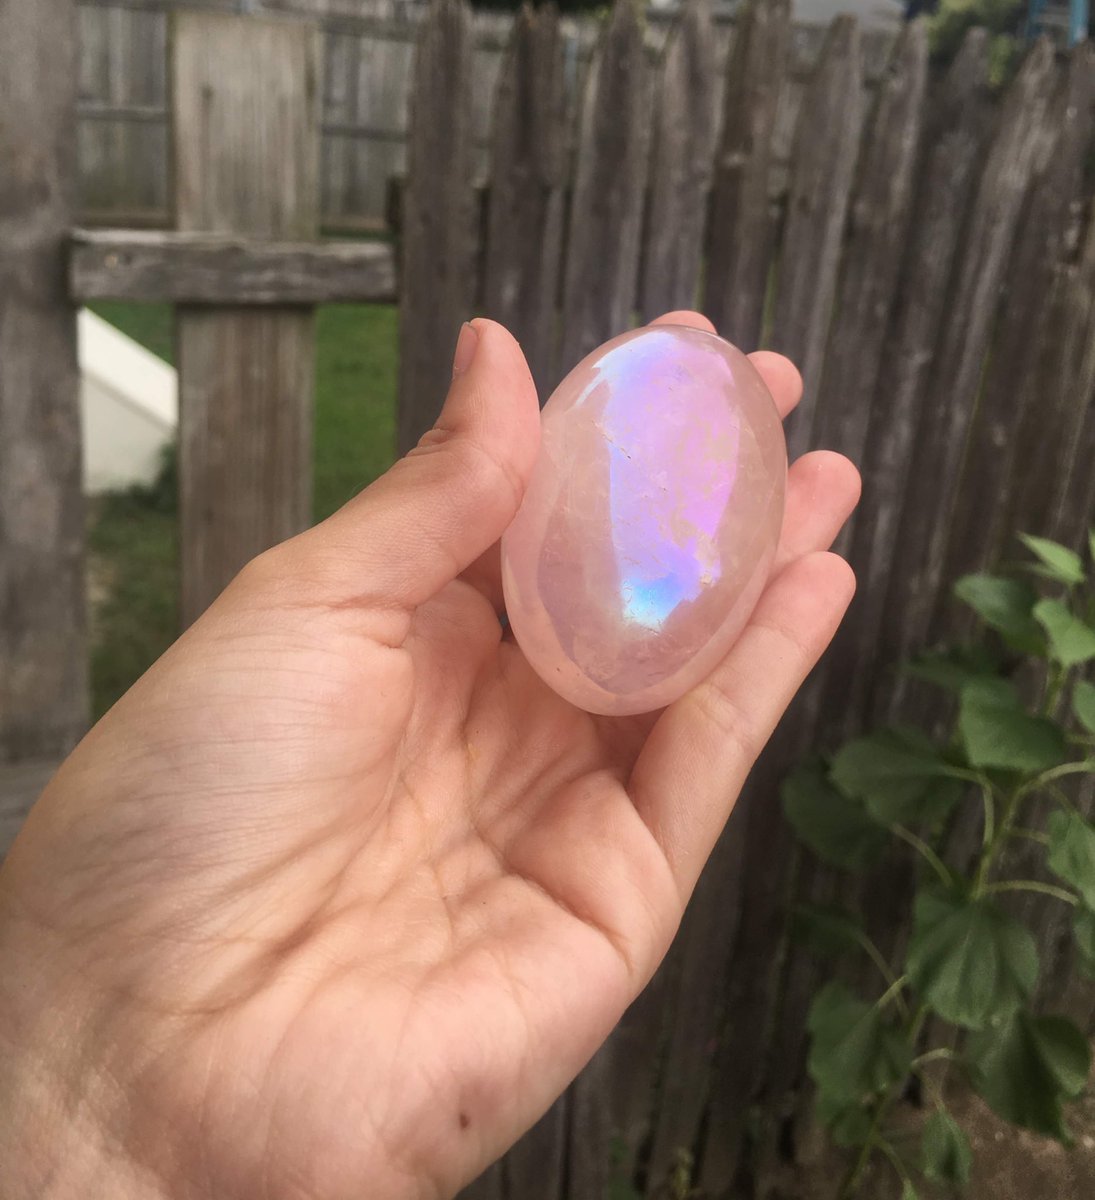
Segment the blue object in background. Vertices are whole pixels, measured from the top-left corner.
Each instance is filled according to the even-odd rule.
[[[1087,39],[1089,24],[1089,0],[1059,0],[1056,4],[1045,0],[1029,0],[1026,28],[1027,38],[1033,38],[1043,33],[1053,33],[1053,27],[1060,29],[1067,28],[1067,45],[1072,46]]]

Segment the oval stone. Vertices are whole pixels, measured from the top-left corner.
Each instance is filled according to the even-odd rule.
[[[522,505],[502,540],[502,571],[507,616],[520,647],[537,673],[560,695],[588,712],[622,715],[650,711],[670,703],[708,675],[740,634],[767,581],[782,521],[787,462],[782,424],[769,391],[745,355],[717,336],[686,326],[651,326],[616,337],[588,356],[562,381],[543,409],[540,453]]]

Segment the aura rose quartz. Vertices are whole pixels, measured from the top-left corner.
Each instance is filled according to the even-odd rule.
[[[679,697],[711,672],[740,634],[767,580],[782,520],[787,462],[782,425],[770,393],[745,355],[717,336],[687,327],[656,325],[618,336],[588,356],[559,385],[543,409],[540,453],[521,508],[502,538],[502,568],[507,615],[519,645],[538,674],[561,696],[589,712],[622,715],[656,710]]]

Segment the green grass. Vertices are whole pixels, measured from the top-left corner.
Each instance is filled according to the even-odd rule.
[[[92,506],[89,534],[92,611],[92,689],[95,715],[103,713],[177,636],[178,553],[173,462],[155,487],[101,497]],[[317,368],[313,510],[316,521],[323,519],[386,469],[393,459],[397,352],[397,315],[394,305],[346,305],[320,308],[317,318]],[[101,302],[94,311],[167,360],[173,361],[172,315],[169,306]]]

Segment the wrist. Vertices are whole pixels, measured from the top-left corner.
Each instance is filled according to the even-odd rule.
[[[128,1159],[120,1142],[110,1133],[108,1087],[82,1047],[84,1022],[61,1000],[66,990],[51,990],[39,966],[49,959],[42,951],[42,939],[16,915],[10,896],[0,893],[0,1161],[3,1165],[5,1200],[79,1200],[92,1196],[109,1196],[114,1200],[161,1200],[167,1194],[162,1186]]]

